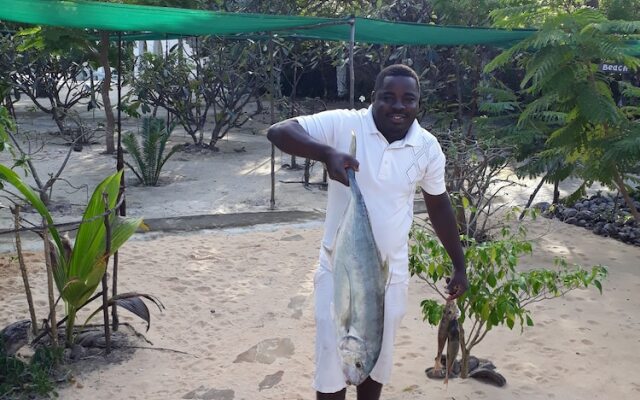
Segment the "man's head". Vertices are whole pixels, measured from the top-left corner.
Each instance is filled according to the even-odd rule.
[[[372,96],[373,101],[372,106],[373,117],[377,127],[389,143],[405,137],[417,114],[419,103],[420,92],[419,79],[415,71],[404,65],[397,64],[386,67],[378,74]]]

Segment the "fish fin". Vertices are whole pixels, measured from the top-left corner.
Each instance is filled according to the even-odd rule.
[[[356,155],[356,135],[354,130],[352,128],[351,133],[351,137],[350,152],[351,156],[355,157]]]
[[[330,248],[324,244],[322,246],[325,252],[327,253],[329,260],[333,260],[333,249]]]

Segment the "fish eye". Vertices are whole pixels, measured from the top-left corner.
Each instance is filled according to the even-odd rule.
[[[356,368],[360,369],[361,367],[362,369],[362,364],[360,362],[356,362],[355,364]]]

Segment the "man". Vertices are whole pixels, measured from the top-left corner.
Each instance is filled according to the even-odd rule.
[[[445,186],[444,177],[445,157],[435,137],[421,127],[416,120],[420,94],[419,79],[412,69],[403,65],[392,65],[382,70],[376,79],[371,107],[361,110],[334,110],[284,121],[274,125],[268,131],[268,139],[280,149],[287,153],[324,162],[331,180],[329,184],[324,236],[320,252],[320,264],[315,276],[316,366],[314,385],[318,400],[345,399],[346,385],[340,364],[335,327],[331,314],[331,304],[333,297],[333,283],[331,262],[326,250],[334,247],[334,239],[349,197],[346,168],[357,170],[356,178],[367,207],[374,236],[383,260],[388,257],[391,279],[385,295],[384,326],[382,349],[376,365],[367,379],[357,387],[357,400],[379,400],[382,385],[387,383],[391,374],[393,346],[396,331],[406,310],[408,279],[408,235],[413,219],[413,202],[416,184],[420,185],[433,228],[453,261],[454,271],[447,285],[450,300],[459,297],[468,288],[463,255],[454,215]],[[356,158],[348,154],[353,130],[356,137]]]

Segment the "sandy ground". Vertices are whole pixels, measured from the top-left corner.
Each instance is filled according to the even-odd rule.
[[[298,224],[261,225],[251,228],[174,233],[151,232],[137,235],[121,249],[120,291],[137,291],[157,295],[167,308],[162,314],[153,308],[151,329],[145,334],[155,349],[139,349],[130,356],[113,363],[98,359],[86,360],[74,367],[74,384],[59,390],[60,399],[313,399],[310,383],[313,370],[313,277],[322,229],[322,220]],[[640,379],[635,371],[640,362],[640,296],[640,249],[597,236],[577,227],[543,219],[528,224],[531,236],[537,239],[533,256],[522,260],[523,267],[552,265],[553,258],[559,255],[586,266],[601,263],[609,267],[610,274],[601,297],[596,290],[580,290],[533,307],[535,326],[524,331],[495,328],[474,351],[475,355],[492,359],[509,383],[501,389],[473,380],[453,379],[446,389],[440,381],[427,380],[424,373],[436,354],[436,329],[423,323],[418,304],[434,294],[418,280],[411,283],[409,309],[396,342],[395,367],[391,383],[384,388],[383,399],[630,399],[640,397]],[[261,122],[256,121],[245,129],[235,131],[221,143],[219,154],[179,154],[167,164],[160,188],[146,188],[130,184],[127,195],[129,213],[147,218],[267,210],[269,206],[269,153]],[[17,264],[12,258],[11,236],[2,235],[0,265],[0,327],[29,316]],[[97,145],[74,154],[64,175],[73,185],[94,185],[114,168],[114,158],[100,154],[103,146]],[[322,190],[277,182],[275,203],[280,210],[323,210],[326,197]],[[27,259],[39,317],[46,314],[46,293],[42,259],[37,242],[27,239]],[[71,194],[62,182],[54,190],[54,203],[61,206],[56,221],[76,221],[87,196],[82,190]],[[48,145],[35,159],[44,171],[52,171],[66,150],[62,145]],[[45,117],[22,112],[21,130],[42,131],[52,123]],[[519,188],[502,194],[502,199],[521,204],[531,189]],[[277,162],[277,180],[301,180],[302,172],[282,169],[280,156]],[[12,227],[6,208],[0,211],[1,229]],[[122,312],[123,318],[144,333],[144,324]],[[538,200],[549,199],[551,189],[546,186]],[[188,140],[178,132],[173,139],[177,143]],[[316,166],[313,180],[320,180],[320,168]],[[126,126],[136,129],[131,121]]]

